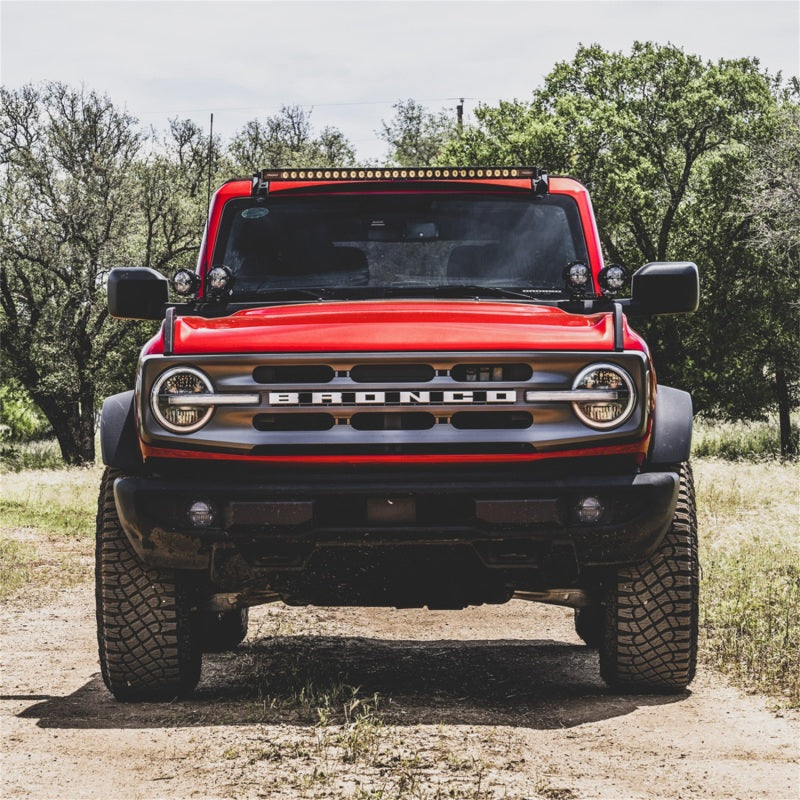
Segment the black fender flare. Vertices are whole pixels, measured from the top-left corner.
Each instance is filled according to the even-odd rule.
[[[142,471],[143,461],[136,426],[134,407],[134,391],[130,390],[106,398],[102,406],[100,426],[100,436],[102,460],[105,465],[117,468],[128,473]]]
[[[654,465],[674,465],[689,460],[691,448],[693,415],[692,397],[689,393],[668,386],[658,385],[657,389],[653,431],[651,440],[649,462]]]

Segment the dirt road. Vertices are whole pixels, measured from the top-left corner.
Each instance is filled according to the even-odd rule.
[[[237,654],[206,656],[201,686],[192,700],[127,706],[113,701],[102,685],[95,656],[93,587],[82,583],[32,611],[13,601],[2,611],[2,792],[7,798],[340,798],[550,798],[762,798],[795,800],[799,795],[798,714],[776,715],[761,698],[745,696],[702,670],[691,691],[677,697],[612,695],[599,681],[594,652],[580,645],[572,630],[571,612],[520,602],[455,612],[263,607],[252,611],[250,635]]]

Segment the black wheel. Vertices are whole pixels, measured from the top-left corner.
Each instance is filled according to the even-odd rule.
[[[201,645],[203,652],[222,652],[235,649],[246,637],[248,628],[248,608],[224,612],[208,612],[203,615],[201,626]]]
[[[123,701],[146,701],[170,699],[190,693],[199,681],[201,660],[193,581],[179,571],[147,568],[140,562],[120,525],[113,494],[113,482],[121,473],[107,468],[102,479],[98,505],[96,552],[96,599],[99,654],[103,680],[114,696]]]
[[[623,690],[677,692],[685,688],[695,676],[698,632],[698,592],[699,576],[695,495],[690,465],[684,462],[680,469],[679,495],[671,526],[657,551],[644,563],[618,570],[615,585],[610,586],[606,599],[604,635],[600,650],[601,677],[612,687]]]
[[[604,608],[599,605],[575,609],[575,629],[577,634],[589,648],[598,649],[602,646],[604,634]]]

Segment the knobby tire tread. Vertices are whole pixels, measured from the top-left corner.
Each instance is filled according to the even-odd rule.
[[[695,494],[690,464],[684,462],[680,467],[679,494],[671,526],[656,552],[645,562],[618,570],[616,580],[607,595],[605,632],[600,654],[601,675],[612,688],[629,691],[676,692],[683,690],[694,678],[697,658],[699,582]]]
[[[117,699],[125,701],[168,700],[191,693],[199,680],[201,664],[196,606],[192,582],[179,571],[147,568],[139,560],[119,522],[113,491],[114,480],[123,473],[110,468],[104,472],[98,502],[96,552],[96,610],[99,653],[102,677],[107,687]]]

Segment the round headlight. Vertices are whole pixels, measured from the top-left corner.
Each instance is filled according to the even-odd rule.
[[[197,289],[199,285],[199,279],[196,273],[192,272],[187,269],[179,269],[172,278],[172,285],[175,292],[183,297],[194,293]]]
[[[626,421],[631,415],[635,406],[636,396],[633,381],[626,371],[615,365],[602,363],[591,365],[580,372],[573,384],[573,390],[584,391],[593,393],[584,400],[578,400],[572,403],[573,409],[581,421],[593,428],[606,429],[615,427]]]
[[[592,288],[592,277],[590,267],[579,260],[568,264],[564,269],[563,276],[568,291],[572,296],[580,297]]]
[[[212,385],[208,378],[198,370],[186,367],[177,367],[165,371],[154,384],[151,393],[151,409],[159,424],[169,431],[182,434],[194,432],[204,426],[213,415],[214,407],[202,404],[193,404],[190,399],[199,395],[213,393]]]

